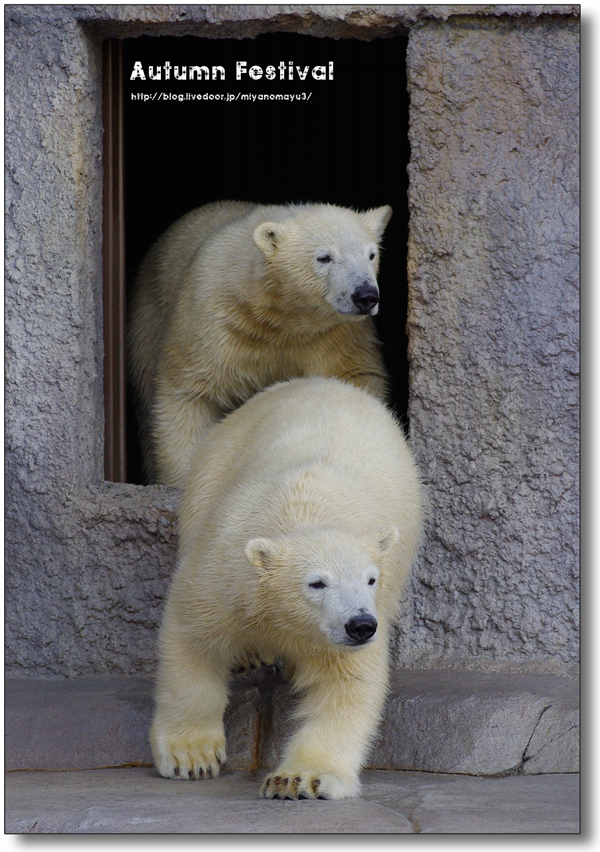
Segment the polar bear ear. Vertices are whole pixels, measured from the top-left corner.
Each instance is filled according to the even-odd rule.
[[[396,526],[390,525],[378,530],[375,537],[375,541],[376,547],[380,555],[387,555],[391,550],[398,540],[400,536],[399,531]]]
[[[368,230],[375,235],[377,241],[380,240],[392,215],[392,209],[389,205],[367,211],[361,214],[364,223]]]
[[[265,538],[257,538],[249,541],[246,546],[245,551],[246,556],[251,565],[259,569],[268,569],[278,555],[278,548],[274,542]]]
[[[285,225],[280,223],[266,222],[258,226],[253,233],[253,238],[256,245],[267,257],[271,257],[280,245],[283,237],[286,231]]]

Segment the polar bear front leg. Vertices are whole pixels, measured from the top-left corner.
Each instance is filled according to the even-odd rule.
[[[357,796],[360,791],[359,773],[380,718],[387,688],[387,662],[385,652],[370,653],[366,648],[355,653],[364,655],[360,666],[350,665],[347,671],[331,666],[309,672],[299,669],[295,680],[306,691],[297,716],[303,721],[300,728],[287,745],[281,764],[263,782],[260,792],[265,798],[314,798],[337,799]]]
[[[223,715],[227,702],[227,673],[224,667],[216,664],[209,658],[194,658],[189,650],[183,654],[176,651],[165,656],[160,665],[156,695],[156,709],[151,729],[150,740],[156,768],[161,775],[168,778],[189,779],[204,779],[218,776],[226,757]]]

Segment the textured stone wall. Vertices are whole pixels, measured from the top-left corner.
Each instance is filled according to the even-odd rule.
[[[429,528],[396,647],[399,661],[441,655],[446,659],[483,655],[512,660],[553,655],[570,662],[576,653],[575,615],[576,519],[576,326],[577,31],[576,6],[12,6],[6,7],[6,348],[6,662],[10,674],[53,675],[150,673],[154,668],[156,629],[175,556],[177,493],[165,488],[116,485],[102,482],[103,434],[101,274],[102,143],[100,53],[102,37],[154,33],[241,37],[282,30],[361,39],[410,31],[411,145],[410,330],[412,367],[411,423],[414,445],[424,469],[431,505]]]
[[[411,369],[410,432],[425,475],[431,505],[427,540],[415,575],[411,647],[425,653],[521,659],[549,656],[570,660],[577,658],[578,482],[578,24],[572,20],[545,18],[541,20],[470,20],[428,24],[410,34],[408,57],[411,121],[409,281],[409,330]]]
[[[103,483],[102,317],[101,294],[102,141],[100,39],[89,36],[76,20],[74,7],[7,7],[6,37],[7,83],[6,108],[7,211],[6,242],[6,665],[15,674],[58,674],[147,672],[155,668],[155,632],[175,553],[175,501],[168,489],[146,489]]]

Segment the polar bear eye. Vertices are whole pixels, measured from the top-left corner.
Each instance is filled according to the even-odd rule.
[[[320,263],[327,264],[325,263],[330,263],[332,259],[330,255],[328,254],[324,254],[317,257],[317,261]]]
[[[370,261],[373,261],[375,259],[376,253],[373,251],[372,250],[369,257]]]
[[[325,588],[326,584],[322,581],[317,581],[309,583],[309,587],[315,589],[321,589]]]
[[[373,585],[376,583],[376,579],[375,577],[371,577],[368,581],[368,585],[372,586]]]

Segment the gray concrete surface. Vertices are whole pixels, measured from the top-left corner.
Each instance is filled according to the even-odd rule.
[[[5,824],[7,833],[310,833],[574,833],[579,831],[579,709],[577,677],[564,675],[453,670],[411,670],[395,672],[385,714],[364,778],[361,798],[339,802],[307,801],[264,801],[257,796],[262,773],[277,760],[289,728],[293,697],[278,673],[268,670],[236,679],[226,717],[229,768],[220,778],[205,782],[176,782],[160,778],[152,767],[148,736],[152,707],[152,686],[150,680],[85,678],[71,680],[7,679],[5,686]]]
[[[227,772],[217,779],[193,782],[165,780],[148,767],[67,772],[14,772],[6,775],[6,832],[11,833],[369,833],[524,833],[573,834],[579,831],[578,775],[552,775],[529,777],[480,778],[413,772],[368,771],[363,774],[363,791],[360,798],[340,801],[269,801],[258,798],[260,776],[242,772]]]
[[[573,678],[542,675],[429,670],[395,672],[386,708],[367,766],[374,769],[413,770],[480,775],[495,775],[508,772],[529,774],[578,772],[579,760],[578,681]],[[151,681],[86,679],[64,680],[8,679],[5,692],[5,768],[12,770],[75,770],[153,763],[148,740],[152,708]],[[233,681],[231,700],[225,718],[229,769],[251,769],[276,765],[293,725],[294,700],[289,685],[267,672],[257,672]]]

